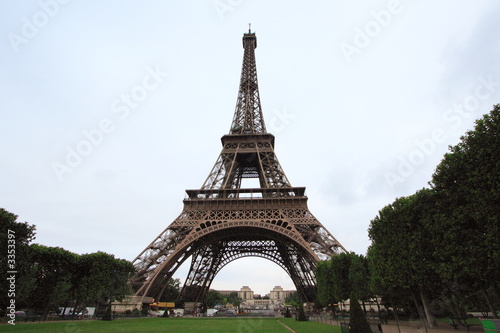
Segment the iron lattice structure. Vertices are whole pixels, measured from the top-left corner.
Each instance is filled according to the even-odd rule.
[[[250,31],[243,36],[244,56],[236,108],[229,134],[221,138],[223,148],[214,166],[200,189],[188,190],[182,213],[153,241],[133,260],[137,273],[131,281],[138,295],[151,296],[158,300],[168,297],[164,293],[167,282],[178,268],[191,256],[191,266],[181,294],[183,300],[191,302],[204,302],[213,279],[224,266],[235,260],[246,257],[259,257],[270,260],[284,269],[291,278],[304,301],[313,301],[315,297],[315,268],[317,262],[346,250],[309,211],[304,187],[292,187],[274,152],[275,137],[266,131],[260,100],[255,59],[256,35]],[[260,188],[242,188],[242,181],[246,178],[258,178]]]

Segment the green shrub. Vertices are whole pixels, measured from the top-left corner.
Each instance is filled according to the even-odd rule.
[[[351,295],[350,302],[350,310],[349,333],[370,333],[372,332],[369,324],[367,320],[366,316],[361,307],[358,300]]]
[[[307,317],[306,317],[303,305],[301,304],[299,307],[298,318],[297,316],[297,321],[307,321]]]
[[[103,317],[102,320],[107,321],[111,321],[112,319],[111,304],[109,304]]]

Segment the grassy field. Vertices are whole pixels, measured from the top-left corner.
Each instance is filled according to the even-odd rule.
[[[39,323],[19,323],[14,326],[4,324],[0,325],[0,332],[19,332],[74,333],[97,332],[101,333],[124,332],[180,332],[184,333],[197,332],[228,332],[251,333],[266,333],[270,332],[281,333],[291,333],[280,322],[291,328],[298,333],[308,333],[310,332],[321,333],[331,332],[338,333],[342,332],[339,327],[313,322],[298,322],[291,318],[281,318],[279,319],[269,318],[161,318],[145,318],[141,319],[121,319],[110,322],[100,321],[51,322]]]

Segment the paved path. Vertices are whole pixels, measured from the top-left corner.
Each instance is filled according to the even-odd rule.
[[[293,333],[297,333],[297,332],[286,325],[279,320],[277,320],[280,324]]]
[[[399,326],[399,331],[397,324],[392,322],[389,324],[382,324],[383,333],[414,333],[418,332],[439,333],[452,333],[467,332],[466,327],[459,327],[458,329],[454,329],[449,325],[445,323],[440,323],[438,328],[429,328],[426,330],[421,324],[419,325],[416,323],[412,325],[410,323],[409,325],[405,323],[405,325],[401,324]],[[483,329],[478,325],[473,325],[469,330],[469,332],[483,332]]]
[[[389,321],[389,324],[382,324],[383,333],[454,333],[467,332],[466,327],[459,327],[455,329],[450,325],[446,323],[440,323],[438,328],[429,328],[426,330],[420,322],[412,322],[410,323],[406,322],[400,323],[399,328],[395,321]],[[325,320],[326,317],[322,317],[322,321],[320,318],[315,318],[311,316],[310,319],[316,321],[333,325],[338,326],[338,322],[333,320]],[[480,324],[474,325],[469,329],[469,332],[484,332]],[[376,326],[372,326],[373,332],[378,333],[378,330],[375,329]]]

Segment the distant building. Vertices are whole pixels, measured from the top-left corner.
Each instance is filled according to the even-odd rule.
[[[284,289],[280,286],[275,286],[270,292],[270,299],[274,301],[279,301],[283,302],[288,298],[294,293],[297,291],[293,290],[282,290]]]
[[[285,290],[280,286],[275,286],[266,296],[270,297],[267,299],[262,299],[259,294],[254,293],[249,286],[243,286],[239,291],[231,290],[218,290],[219,293],[225,297],[229,296],[232,293],[237,292],[238,297],[242,299],[241,307],[248,308],[265,309],[278,308],[285,303],[286,298],[290,297],[294,293],[297,291],[293,290]]]
[[[238,297],[242,299],[243,300],[247,300],[254,299],[254,292],[247,286],[243,286],[238,293]]]
[[[132,311],[136,309],[141,310],[145,304],[150,304],[154,302],[153,297],[144,297],[132,295],[129,295],[124,297],[123,301],[112,301],[111,306],[113,312],[122,313],[128,310]]]

